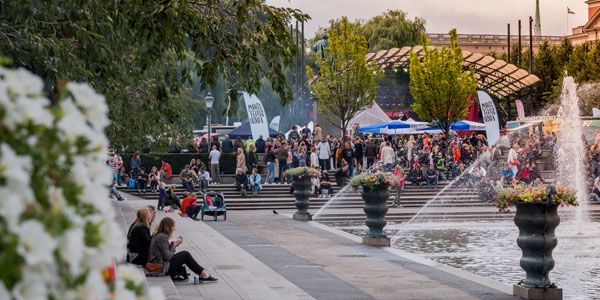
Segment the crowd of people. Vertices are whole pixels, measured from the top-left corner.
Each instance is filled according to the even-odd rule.
[[[209,149],[209,168],[199,159],[192,159],[180,173],[181,186],[188,192],[205,192],[209,185],[220,183],[219,159],[225,153],[235,154],[236,169],[234,184],[244,197],[247,193],[259,194],[264,185],[290,183],[291,179],[283,175],[287,169],[302,166],[307,166],[333,172],[336,177],[332,180],[327,172],[322,172],[321,177],[315,180],[313,188],[315,196],[331,197],[333,183],[342,186],[351,177],[373,167],[378,162],[387,172],[402,170],[403,182],[420,186],[437,187],[440,181],[448,181],[457,178],[456,184],[479,188],[481,197],[491,202],[498,187],[517,184],[539,184],[543,182],[537,163],[541,158],[543,150],[552,150],[556,141],[556,135],[544,131],[541,126],[527,131],[504,134],[496,145],[489,147],[485,135],[476,133],[460,136],[451,136],[441,133],[434,134],[369,136],[357,135],[343,139],[323,134],[318,124],[313,131],[305,128],[299,131],[294,125],[286,137],[282,134],[264,139],[261,135],[255,142],[252,138],[245,139],[213,136],[211,144],[205,141],[200,143],[199,152]],[[160,167],[154,167],[148,172],[141,165],[139,156],[136,152],[131,159],[129,187],[144,192],[148,190],[161,193],[161,198],[169,199],[161,190],[162,182],[169,182],[173,174],[172,166],[164,159]],[[108,161],[118,184],[122,181],[123,161],[116,153]],[[591,150],[597,159],[592,171],[600,176],[600,143]],[[505,161],[500,160],[503,150],[509,155]],[[260,171],[266,165],[262,176]]]

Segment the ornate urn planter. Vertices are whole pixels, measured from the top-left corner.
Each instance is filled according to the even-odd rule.
[[[363,243],[368,245],[377,246],[390,246],[390,239],[385,236],[383,229],[387,223],[385,217],[388,210],[387,202],[389,198],[389,186],[385,185],[381,186],[371,187],[364,185],[363,186],[362,198],[365,204],[364,208],[367,218],[365,223],[369,229],[367,236],[363,237]]]
[[[557,210],[559,203],[515,203],[516,209],[516,214],[514,218],[514,222],[519,229],[519,235],[516,242],[522,251],[522,257],[520,260],[520,266],[526,271],[526,278],[518,284],[514,285],[513,290],[515,295],[527,299],[562,299],[562,289],[558,289],[549,279],[549,272],[554,268],[555,262],[552,256],[553,249],[557,246],[557,239],[555,235],[555,229],[560,224],[560,220]]]
[[[312,182],[310,176],[303,176],[299,177],[294,177],[293,181],[295,204],[297,211],[294,213],[293,218],[295,220],[300,220],[305,221],[312,220],[312,215],[308,211],[309,206],[310,202],[309,199],[311,194],[311,190]]]

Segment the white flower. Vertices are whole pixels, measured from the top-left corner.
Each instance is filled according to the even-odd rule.
[[[1,280],[0,282],[0,299],[10,299],[10,294],[5,285]]]
[[[118,278],[126,282],[132,282],[133,284],[137,286],[145,284],[146,281],[145,276],[138,268],[128,265],[120,265],[117,270]]]
[[[87,83],[75,83],[71,82],[67,84],[67,88],[72,94],[76,103],[83,108],[85,114],[93,129],[101,133],[110,123],[110,122],[107,116],[108,110],[104,96],[97,94],[91,86]]]
[[[16,229],[21,215],[24,210],[24,205],[19,196],[18,192],[4,187],[0,187],[0,195],[3,195],[3,199],[0,202],[0,214],[6,221],[8,225],[9,229],[14,230]]]
[[[105,282],[101,276],[99,271],[94,271],[89,273],[87,277],[84,285],[78,287],[75,292],[77,296],[72,299],[85,300],[103,300],[107,298],[109,292]]]
[[[16,154],[11,147],[6,144],[2,144],[0,147],[0,171],[7,180],[8,185],[21,186],[30,186],[30,176],[32,169],[31,157],[21,156]]]
[[[48,190],[48,199],[51,206],[53,210],[59,210],[63,208],[66,204],[66,200],[64,196],[62,188],[57,187],[53,186],[50,186]]]
[[[59,241],[59,251],[62,257],[67,263],[72,276],[80,275],[79,274],[81,271],[81,262],[83,258],[83,252],[85,247],[84,242],[84,233],[81,227],[69,230],[63,234]]]
[[[20,68],[16,70],[11,70],[3,68],[0,68],[0,75],[4,76],[8,89],[12,94],[20,96],[29,95],[37,95],[41,93],[44,85],[42,80],[38,77],[24,68]]]
[[[91,141],[96,135],[96,133],[92,131],[88,124],[86,119],[74,102],[68,99],[60,102],[60,106],[63,112],[63,115],[57,123],[57,127],[62,131],[69,142],[73,142],[79,137],[84,137]]]
[[[147,299],[150,300],[165,300],[166,298],[162,289],[162,288],[154,286],[155,287],[149,287],[147,294]]]
[[[53,251],[56,247],[56,242],[44,229],[40,222],[33,220],[29,220],[21,224],[18,234],[20,239],[18,249],[17,247],[18,252],[25,260],[28,265],[34,265],[42,263],[46,263],[50,264],[54,263]]]
[[[39,278],[30,273],[24,272],[23,277],[13,288],[12,292],[13,296],[16,300],[46,300],[48,296],[46,286],[43,281]]]

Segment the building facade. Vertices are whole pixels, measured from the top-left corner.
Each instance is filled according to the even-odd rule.
[[[572,34],[567,37],[574,44],[582,44],[586,42],[599,40],[600,36],[600,0],[589,0],[585,2],[588,6],[588,20],[586,24],[573,28],[572,29]]]
[[[479,53],[487,55],[493,54],[500,55],[508,53],[508,35],[488,34],[458,34],[458,44],[463,49],[475,53]],[[564,37],[560,36],[533,36],[533,48],[535,53],[543,42],[544,41],[548,41],[550,45],[559,45]],[[433,46],[445,46],[449,45],[450,35],[446,34],[433,33],[427,35]],[[521,38],[521,44],[523,52],[529,48],[529,35],[523,34]],[[511,35],[511,47],[518,44],[518,35]]]

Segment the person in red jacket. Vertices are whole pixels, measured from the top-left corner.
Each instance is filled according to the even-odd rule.
[[[161,177],[162,179],[163,175],[165,180],[167,182],[169,182],[172,176],[172,168],[170,164],[164,159],[162,159],[162,164],[160,169]]]
[[[181,211],[182,215],[186,215],[195,220],[197,216],[202,208],[202,206],[200,205],[196,205],[197,198],[195,193],[190,194],[189,192],[185,192],[184,197],[181,203]]]

